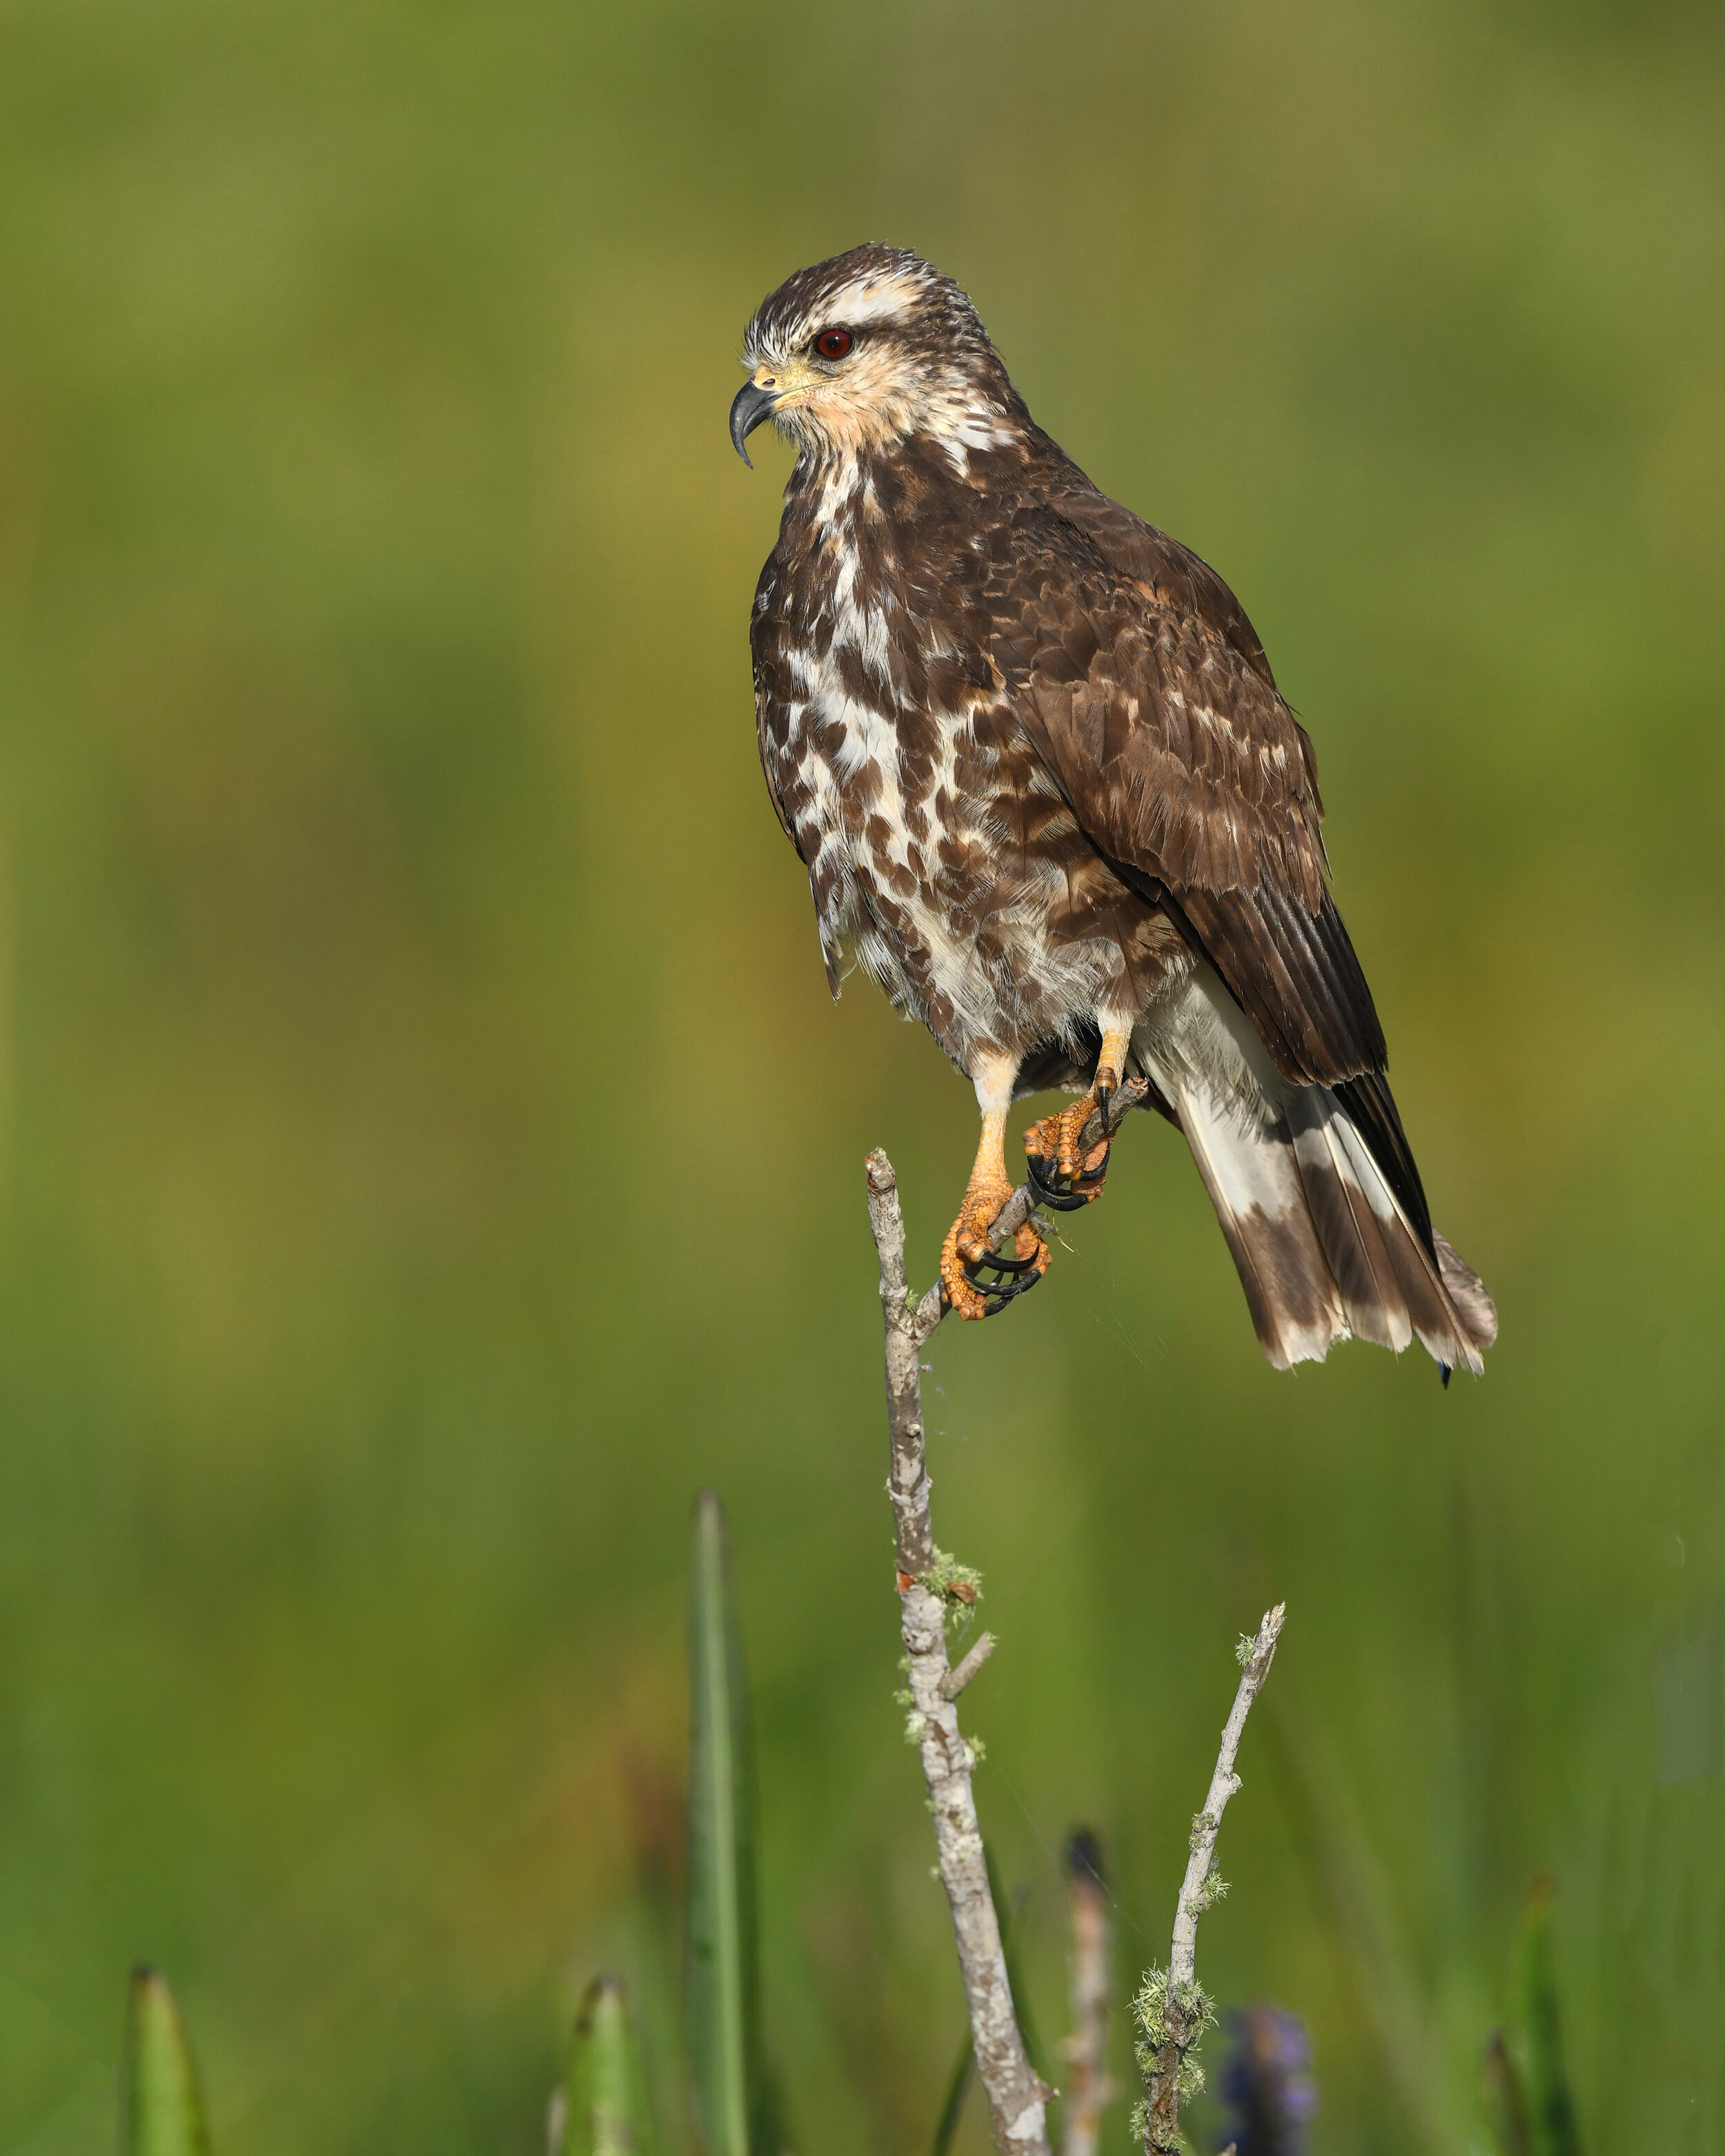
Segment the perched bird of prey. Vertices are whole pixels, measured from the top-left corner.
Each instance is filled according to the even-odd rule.
[[[778,542],[760,577],[751,624],[759,749],[775,811],[809,871],[831,989],[850,954],[973,1082],[983,1126],[973,1170],[940,1261],[944,1297],[963,1318],[992,1316],[1043,1276],[1050,1247],[1034,1220],[996,1257],[988,1234],[1011,1190],[1003,1145],[1010,1103],[1040,1090],[1084,1095],[1025,1133],[1032,1187],[1045,1205],[1070,1210],[1101,1194],[1108,1148],[1081,1151],[1086,1122],[1127,1076],[1185,1137],[1219,1219],[1266,1356],[1285,1368],[1352,1335],[1400,1349],[1417,1337],[1444,1369],[1480,1369],[1497,1318],[1481,1282],[1435,1230],[1388,1082],[1384,1032],[1328,884],[1315,758],[1243,608],[1196,555],[1105,496],[1034,422],[963,290],[910,251],[869,244],[797,272],[763,302],[749,326],[730,430],[737,449],[768,418],[798,447]]]

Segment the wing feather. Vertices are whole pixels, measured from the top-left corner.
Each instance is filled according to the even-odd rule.
[[[1129,883],[1160,900],[1216,967],[1285,1075],[1300,1083],[1341,1084],[1383,1070],[1386,1048],[1369,990],[1327,884],[1315,760],[1309,740],[1278,692],[1260,642],[1228,587],[1195,555],[1101,495],[1068,465],[1071,478],[1019,503],[996,530],[987,603],[994,629],[989,651],[1020,721],[1091,841]]]

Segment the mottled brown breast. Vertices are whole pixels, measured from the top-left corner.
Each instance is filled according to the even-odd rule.
[[[782,536],[758,586],[752,633],[761,755],[776,809],[809,871],[832,984],[848,947],[906,1014],[923,1019],[962,1067],[979,1047],[1030,1052],[1085,1032],[1098,1008],[1141,1007],[1181,953],[1180,939],[1153,903],[1130,889],[1086,836],[1049,762],[1026,732],[990,649],[1002,510],[1009,515],[1025,475],[1022,449],[957,459],[939,442],[914,438],[891,458],[800,464],[788,493]]]

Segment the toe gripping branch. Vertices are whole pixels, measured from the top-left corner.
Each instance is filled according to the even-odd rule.
[[[1016,1238],[1040,1206],[1058,1212],[1078,1210],[1100,1193],[1108,1165],[1108,1151],[1091,1170],[1077,1166],[1101,1145],[1109,1147],[1124,1116],[1141,1103],[1149,1089],[1147,1080],[1132,1077],[1116,1088],[1101,1088],[1089,1111],[1081,1131],[1076,1134],[1076,1158],[1071,1174],[1060,1171],[1057,1152],[1027,1153],[1027,1181],[1015,1189],[988,1230],[992,1248],[987,1255],[963,1262],[963,1276],[985,1299],[982,1316],[993,1317],[1038,1283],[1047,1269],[1047,1245],[1039,1237],[1039,1247],[1028,1255],[1015,1255]],[[942,1310],[952,1306],[943,1281],[938,1291]]]
[[[1057,1162],[1041,1153],[1027,1154],[1026,1179],[1034,1205],[1065,1213],[1081,1209],[1098,1194],[1106,1175],[1112,1141],[1096,1167],[1070,1177],[1060,1173]]]
[[[964,1278],[984,1297],[983,1317],[999,1315],[1014,1300],[1035,1286],[1046,1270],[1046,1255],[1041,1246],[1029,1258],[994,1252],[963,1265]]]
[[[1110,1074],[1100,1075],[1092,1096],[1040,1122],[1026,1132],[1027,1185],[1034,1204],[1056,1212],[1078,1211],[1100,1194],[1108,1170],[1113,1135],[1123,1114],[1142,1097],[1147,1088],[1142,1081],[1131,1081],[1122,1088]],[[1091,1167],[1084,1165],[1100,1146],[1100,1156]]]

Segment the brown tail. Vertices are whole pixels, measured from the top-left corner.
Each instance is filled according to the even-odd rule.
[[[1351,1337],[1374,1341],[1399,1353],[1417,1337],[1442,1368],[1482,1371],[1482,1352],[1497,1337],[1496,1308],[1479,1279],[1440,1235],[1429,1252],[1347,1111],[1327,1086],[1291,1089],[1282,1103],[1216,1096],[1209,1086],[1181,1086],[1176,1109],[1238,1268],[1259,1337],[1271,1363],[1279,1368],[1323,1358],[1333,1341]]]

